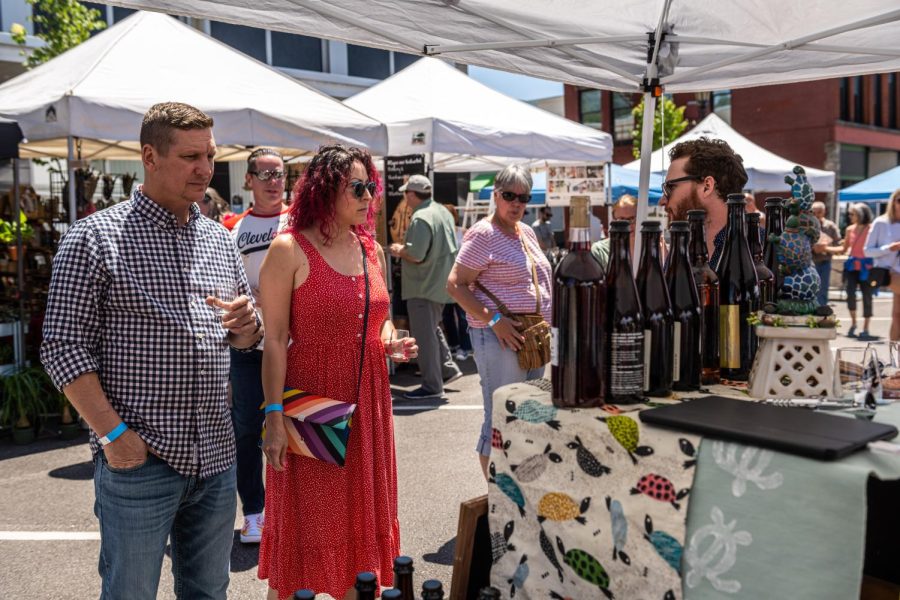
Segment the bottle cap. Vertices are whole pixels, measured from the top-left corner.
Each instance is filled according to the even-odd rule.
[[[737,204],[745,205],[746,201],[742,193],[738,193],[734,194],[728,194],[726,203],[730,205]]]
[[[358,592],[374,592],[377,587],[377,576],[372,572],[361,572],[357,574],[355,587]]]
[[[442,600],[444,594],[441,582],[438,580],[431,579],[423,582],[422,589],[422,596],[423,600]]]
[[[314,591],[309,589],[302,589],[297,591],[292,595],[293,600],[315,600],[316,595]]]
[[[395,588],[391,588],[393,589],[386,590],[382,592],[381,597],[384,600],[403,600],[403,593],[399,590]]]
[[[655,220],[647,220],[642,223],[641,228],[641,233],[656,233],[661,232],[662,228],[660,222]]]
[[[687,210],[687,214],[689,221],[699,220],[704,221],[706,220],[707,211],[704,209],[693,209],[688,211]]]
[[[491,587],[487,587],[481,589],[478,596],[478,600],[500,600],[501,596],[500,592],[497,588]]]
[[[784,202],[782,198],[776,197],[770,197],[765,199],[765,206],[766,208],[770,207],[775,206],[783,207]]]
[[[758,224],[760,220],[760,214],[756,212],[746,213],[745,219],[749,223],[754,224]]]
[[[686,221],[673,221],[670,225],[670,231],[674,233],[690,233],[690,224]]]
[[[630,233],[631,229],[631,222],[626,220],[615,220],[610,223],[610,227],[609,229],[610,233]]]
[[[410,574],[414,572],[413,559],[407,556],[399,556],[394,559],[393,566],[395,574]]]

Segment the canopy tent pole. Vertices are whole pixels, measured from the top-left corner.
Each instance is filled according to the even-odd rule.
[[[643,119],[641,137],[641,158],[637,209],[635,225],[636,231],[633,254],[633,271],[637,273],[641,247],[640,225],[647,219],[649,210],[649,183],[651,166],[650,161],[653,145],[653,129],[654,113],[657,99],[652,92],[645,92],[643,96]],[[655,66],[649,66],[648,73],[655,72]]]
[[[17,258],[16,262],[17,280],[18,322],[14,330],[14,359],[18,368],[24,368],[25,364],[24,339],[24,321],[25,317],[24,302],[24,247],[22,238],[20,214],[21,210],[19,172],[19,158],[12,158],[13,172],[13,196],[14,200],[13,213],[13,219],[16,229],[16,236]]]
[[[435,155],[434,151],[430,151],[428,159],[427,175],[432,184],[432,189],[434,189],[435,183],[434,179],[435,171]]]
[[[70,135],[67,138],[67,161],[68,183],[69,217],[69,223],[74,224],[76,217],[76,187],[75,174],[74,137]]]

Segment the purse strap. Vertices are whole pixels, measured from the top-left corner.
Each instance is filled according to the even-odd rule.
[[[364,364],[364,356],[366,344],[367,332],[367,326],[369,317],[370,289],[367,264],[367,257],[361,237],[357,236],[361,250],[363,266],[363,271],[365,286],[365,299],[363,323],[363,328],[361,336],[361,348],[359,362],[357,389],[357,401],[359,401],[361,386],[361,382]]]
[[[520,231],[519,238],[524,252],[526,256],[526,261],[531,263],[532,278],[536,293],[536,314],[541,314],[541,294],[537,276],[535,262],[522,237],[523,235]],[[502,302],[480,282],[476,280],[474,285],[486,295],[491,300],[492,300],[501,314],[507,317],[512,316],[505,304]]]

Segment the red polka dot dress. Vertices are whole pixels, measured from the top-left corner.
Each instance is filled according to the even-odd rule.
[[[308,258],[310,270],[307,280],[293,292],[290,327],[292,341],[287,354],[286,385],[357,404],[344,467],[288,453],[285,470],[279,473],[267,466],[265,523],[259,558],[259,578],[269,580],[269,587],[277,589],[279,598],[287,598],[298,589],[307,588],[339,598],[353,585],[357,571],[375,571],[380,585],[392,585],[392,562],[400,548],[397,503],[397,483],[390,387],[379,329],[388,315],[389,298],[373,243],[366,243],[370,288],[370,310],[361,388],[358,400],[356,390],[364,307],[365,285],[363,276],[345,276],[332,269],[303,234],[293,234]]]

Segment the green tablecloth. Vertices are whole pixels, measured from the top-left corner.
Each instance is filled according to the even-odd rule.
[[[638,424],[635,441],[606,426],[610,413],[600,409],[556,411],[546,387],[516,384],[499,389],[494,398],[495,446],[492,457],[495,475],[489,489],[489,513],[495,561],[491,583],[513,598],[598,598],[695,599],[720,598],[848,600],[859,596],[865,544],[867,480],[871,474],[883,479],[900,479],[900,456],[864,451],[838,462],[823,462],[754,447],[691,436],[642,424],[634,413],[622,415]],[[661,493],[669,503],[652,497],[639,481],[655,474],[668,481]],[[899,404],[880,407],[876,419],[900,426]],[[597,475],[597,465],[578,449],[585,450],[611,472]],[[548,496],[555,502],[548,519]]]

